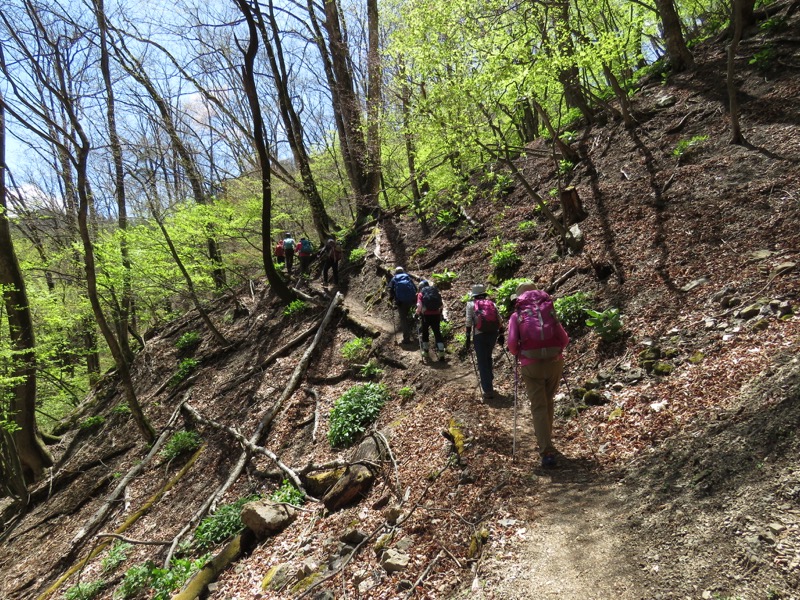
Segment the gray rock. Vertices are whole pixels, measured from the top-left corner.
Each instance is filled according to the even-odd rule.
[[[707,277],[702,277],[695,280],[686,285],[681,288],[682,291],[687,292],[691,291],[696,288],[707,284],[711,282]]]
[[[367,534],[362,531],[358,529],[352,529],[347,531],[344,535],[340,537],[340,541],[344,543],[352,546],[356,546],[362,542],[363,540],[367,538]]]
[[[394,549],[388,549],[383,555],[381,559],[381,566],[387,573],[391,573],[405,570],[409,564],[410,558],[407,554]]]
[[[262,540],[281,531],[294,521],[297,515],[297,510],[292,506],[276,503],[266,499],[247,503],[242,508],[241,516],[243,524],[249,529],[253,531],[257,539]]]
[[[656,100],[656,106],[660,108],[666,108],[674,105],[677,101],[676,95],[665,95],[659,96]]]
[[[755,303],[743,308],[739,310],[736,316],[741,319],[748,320],[760,314],[762,306],[760,303]]]

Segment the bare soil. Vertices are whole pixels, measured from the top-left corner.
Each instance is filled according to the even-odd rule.
[[[519,185],[498,198],[488,193],[464,209],[481,228],[462,223],[425,232],[407,215],[382,219],[351,244],[369,250],[366,262],[343,267],[341,287],[352,322],[338,314],[304,379],[270,427],[265,446],[296,470],[350,455],[327,444],[327,415],[337,397],[361,379],[341,358],[341,344],[364,332],[353,321],[379,332],[372,347],[384,370],[381,379],[394,394],[375,427],[388,432],[393,457],[382,465],[368,495],[350,508],[324,515],[313,502],[287,530],[257,547],[223,572],[207,597],[214,599],[315,597],[325,589],[334,598],[579,598],[583,599],[800,598],[800,477],[797,430],[800,419],[800,318],[779,313],[789,304],[797,312],[800,244],[800,69],[797,15],[789,30],[771,42],[778,52],[771,70],[759,71],[747,61],[765,42],[762,32],[748,39],[737,62],[745,146],[729,145],[722,46],[696,47],[698,69],[644,85],[634,100],[638,126],[627,132],[617,120],[588,125],[577,132],[581,163],[562,181],[544,142],[517,164],[542,195],[565,185],[575,186],[589,215],[580,225],[587,244],[579,254],[567,254]],[[494,358],[499,397],[482,404],[472,364],[451,341],[446,363],[422,362],[418,348],[399,346],[384,288],[387,273],[400,263],[420,278],[450,270],[460,275],[453,287],[443,292],[454,333],[462,331],[463,294],[491,275],[488,248],[494,238],[515,242],[524,260],[513,276],[531,278],[545,287],[575,269],[554,292],[559,298],[580,291],[591,293],[596,308],[618,307],[624,316],[624,337],[606,344],[587,328],[573,333],[556,424],[559,468],[541,470],[523,393],[516,398],[513,368],[499,349]],[[183,400],[205,415],[248,434],[279,396],[304,349],[303,345],[234,387],[227,385],[320,318],[332,293],[313,282],[307,290],[318,300],[307,314],[289,318],[261,281],[236,294],[247,314],[235,310],[232,297],[219,300],[211,313],[235,348],[223,351],[206,338],[195,354],[201,366],[191,380],[172,388],[162,386],[176,370],[178,336],[202,326],[193,312],[156,332],[135,363],[136,384],[147,414],[160,429]],[[129,417],[112,411],[121,398],[112,373],[83,405],[81,417],[102,413],[107,422],[96,432],[71,427],[53,450],[59,461],[51,477],[32,488],[33,500],[25,516],[5,524],[0,552],[0,599],[47,598],[52,585],[102,540],[95,538],[75,548],[70,542],[126,472],[147,454]],[[188,459],[155,460],[129,485],[102,529],[118,532],[138,510],[142,514],[124,530],[125,537],[142,541],[172,540],[226,476],[241,450],[229,433],[203,427],[204,448],[186,473],[177,477]],[[126,569],[145,561],[164,562],[166,547],[138,544],[121,566],[101,574],[101,552],[48,597],[58,597],[78,581],[107,580],[102,598],[110,598]],[[268,458],[254,457],[223,503],[251,493],[271,494],[283,478]],[[296,591],[263,589],[266,572],[279,564],[332,576]],[[386,574],[372,548],[378,535],[392,531],[391,546],[409,555],[404,571]],[[661,377],[638,371],[642,349],[660,347],[673,371]],[[341,536],[356,527],[373,536],[350,559],[342,554]],[[453,444],[443,433],[455,423],[465,432],[466,449],[461,460],[453,460]],[[590,383],[598,387],[604,403],[586,407],[571,392]],[[757,317],[739,318],[739,310],[762,299],[773,303]],[[433,266],[420,266],[470,234],[473,238]],[[396,529],[386,522],[386,507],[397,505],[406,519]],[[709,136],[680,158],[672,152],[680,141]],[[532,236],[517,229],[523,220],[537,222]],[[414,388],[412,399],[395,394],[402,387]]]

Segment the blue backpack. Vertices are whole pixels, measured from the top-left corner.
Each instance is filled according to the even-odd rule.
[[[307,239],[303,239],[302,241],[301,239],[301,248],[300,248],[303,253],[309,253],[309,254],[313,252],[313,247],[311,241]]]
[[[397,302],[408,304],[412,304],[415,302],[417,289],[415,285],[408,274],[404,273],[394,276],[394,295]]]

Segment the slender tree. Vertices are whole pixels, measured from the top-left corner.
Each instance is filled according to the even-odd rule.
[[[674,72],[678,72],[690,69],[694,66],[694,59],[686,43],[683,35],[681,21],[673,0],[655,0],[658,15],[661,20],[668,61]]]

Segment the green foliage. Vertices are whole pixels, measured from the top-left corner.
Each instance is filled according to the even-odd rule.
[[[383,373],[383,369],[380,368],[380,365],[377,360],[371,359],[359,369],[359,374],[362,378],[369,379],[376,379],[380,377]]]
[[[511,296],[515,293],[517,287],[523,283],[532,283],[530,279],[526,278],[513,278],[505,281],[494,289],[495,302],[498,307],[499,312],[506,318],[511,314],[513,307],[511,300]]]
[[[760,71],[767,71],[771,69],[775,62],[777,55],[775,47],[771,46],[766,46],[755,53],[748,63]]]
[[[188,351],[197,347],[201,341],[201,337],[199,333],[194,331],[190,331],[183,334],[175,343],[176,348],[183,351]]]
[[[610,308],[601,312],[589,309],[585,309],[589,317],[586,321],[586,325],[595,331],[603,341],[612,341],[621,335],[622,326],[622,322],[619,309],[615,308]]]
[[[455,335],[453,339],[454,343],[458,346],[463,346],[466,342],[466,334],[464,333],[459,333]]]
[[[440,329],[443,339],[447,340],[451,337],[453,330],[453,325],[452,321],[441,321],[440,325]]]
[[[682,157],[699,146],[708,139],[707,135],[697,135],[688,140],[680,140],[673,151],[673,156]]]
[[[107,573],[113,571],[127,559],[127,553],[133,546],[132,544],[125,542],[117,541],[109,549],[101,561],[101,568],[103,573]]]
[[[67,589],[64,595],[65,600],[91,600],[97,596],[102,591],[106,584],[106,581],[99,580],[99,581],[80,583]]]
[[[788,27],[788,21],[785,16],[779,15],[775,15],[763,21],[759,24],[759,28],[766,33],[774,34],[786,30]]]
[[[115,406],[111,409],[112,414],[125,415],[129,415],[131,412],[130,406],[125,402],[120,402]]]
[[[299,490],[288,480],[284,479],[280,487],[270,495],[270,499],[274,502],[278,502],[290,504],[294,506],[301,506],[305,501],[305,495]]]
[[[127,600],[136,596],[150,586],[151,580],[151,570],[155,567],[149,562],[144,564],[139,565],[129,568],[125,573],[122,581],[113,594],[113,599]]]
[[[105,422],[105,418],[101,415],[97,415],[90,417],[88,417],[80,422],[78,426],[82,430],[89,430],[98,428]]]
[[[404,401],[407,401],[411,399],[415,396],[415,392],[414,388],[407,386],[399,389],[397,393],[400,398]]]
[[[352,365],[357,364],[362,364],[367,361],[372,345],[372,339],[368,337],[357,337],[345,343],[341,350],[341,355],[347,363]]]
[[[454,209],[445,209],[439,210],[436,214],[436,220],[439,225],[443,227],[450,227],[454,225],[459,221],[460,215],[458,211]]]
[[[244,525],[241,520],[241,509],[246,503],[260,499],[259,495],[249,495],[241,498],[230,504],[220,506],[214,513],[201,521],[194,533],[195,546],[201,550],[209,548],[222,542],[242,531]]]
[[[333,447],[344,447],[353,443],[378,416],[382,407],[388,399],[388,390],[383,384],[365,383],[350,388],[335,402],[329,418],[329,426],[328,439]]]
[[[307,310],[310,306],[308,302],[299,299],[291,302],[289,304],[283,311],[283,315],[287,317],[292,317],[300,314]]]
[[[174,375],[170,379],[168,383],[168,387],[175,387],[183,381],[195,371],[199,364],[199,361],[193,358],[189,357],[183,359],[179,362],[178,369]]]
[[[362,248],[356,248],[351,250],[349,254],[349,262],[354,263],[360,262],[360,261],[364,260],[367,254],[367,250]]]
[[[537,225],[536,221],[530,220],[526,220],[519,223],[517,227],[520,234],[527,238],[531,238],[535,236]]]
[[[435,285],[443,289],[447,289],[447,286],[451,285],[459,276],[458,274],[452,271],[445,269],[445,271],[441,273],[432,273],[431,277],[433,280]]]
[[[493,253],[490,260],[491,265],[496,273],[508,272],[519,266],[523,262],[517,253],[517,244],[513,242],[504,243],[501,248]]]
[[[191,576],[202,568],[208,561],[211,556],[205,555],[193,560],[182,558],[176,558],[172,561],[170,569],[159,568],[149,561],[141,565],[133,567],[126,572],[122,582],[115,591],[113,597],[119,600],[124,600],[139,596],[145,589],[151,588],[150,600],[167,600],[188,581]]]
[[[586,316],[586,310],[590,305],[590,297],[585,292],[578,292],[574,294],[558,298],[554,300],[554,306],[558,319],[567,330],[574,331],[585,325]]]
[[[190,453],[200,447],[202,439],[198,433],[194,431],[181,430],[175,433],[165,445],[160,454],[163,459],[169,461],[174,459],[181,455]]]
[[[573,162],[567,159],[563,159],[558,161],[558,171],[560,175],[565,175],[569,173],[574,169],[575,165]]]

